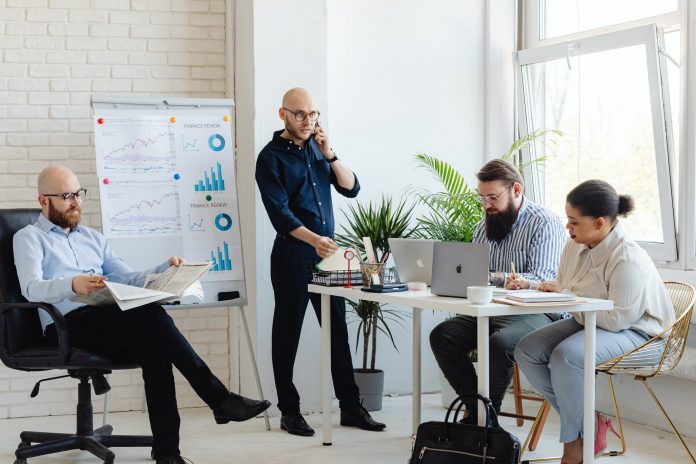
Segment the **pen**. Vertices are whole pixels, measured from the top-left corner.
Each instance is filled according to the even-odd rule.
[[[512,271],[510,276],[512,280],[516,280],[517,278],[514,261],[511,261],[511,269]]]

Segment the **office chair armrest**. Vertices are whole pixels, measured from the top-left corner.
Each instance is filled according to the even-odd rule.
[[[47,312],[55,325],[58,342],[58,351],[59,357],[62,362],[67,362],[69,355],[70,346],[67,325],[64,315],[51,304],[43,303],[26,302],[24,303],[0,303],[0,317],[4,318],[6,313],[13,309],[32,309],[37,310],[42,309]]]

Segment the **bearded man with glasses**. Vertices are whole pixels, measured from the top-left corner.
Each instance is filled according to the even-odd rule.
[[[70,300],[76,295],[86,295],[105,287],[104,281],[143,286],[147,274],[159,273],[171,266],[179,266],[182,259],[174,256],[154,268],[143,271],[135,271],[113,252],[103,235],[91,228],[80,225],[83,200],[86,194],[75,174],[66,167],[51,164],[38,175],[38,200],[42,210],[36,222],[18,231],[13,238],[13,251],[22,294],[28,301],[52,303],[65,317],[71,344],[131,360],[142,368],[148,412],[153,436],[152,456],[157,464],[186,464],[179,451],[179,418],[172,367],[176,367],[203,401],[211,408],[216,422],[220,424],[249,420],[270,407],[270,402],[245,398],[229,391],[197,354],[164,309],[159,304],[150,304],[124,311],[115,304],[103,306],[87,306]],[[38,311],[47,343],[58,344],[55,324],[46,311]]]
[[[293,370],[306,309],[310,300],[320,323],[320,296],[307,292],[314,266],[323,258],[333,255],[338,248],[333,240],[334,222],[331,194],[331,186],[340,194],[349,198],[357,196],[360,186],[356,177],[331,149],[327,134],[319,123],[319,112],[310,93],[303,88],[293,88],[284,95],[279,113],[285,128],[275,132],[272,139],[259,154],[256,165],[256,179],[262,199],[270,220],[277,233],[271,256],[271,280],[274,292],[275,304],[272,332],[272,361],[281,417],[280,426],[290,434],[302,436],[313,436],[314,432],[301,415],[299,394],[293,382]],[[382,431],[386,425],[375,421],[361,405],[359,398],[359,390],[355,382],[345,317],[346,307],[344,299],[331,296],[331,368],[334,386],[341,410],[340,424],[372,431]]]
[[[536,280],[555,280],[561,252],[567,237],[560,219],[551,211],[533,202],[523,195],[523,177],[514,165],[498,158],[485,164],[477,174],[478,181],[479,199],[485,211],[485,218],[478,224],[474,234],[473,242],[490,244],[489,270],[490,284],[512,289],[511,276],[535,276]],[[477,331],[477,320],[468,316],[457,316],[437,325],[430,334],[430,344],[436,359],[447,380],[458,395],[477,393],[476,372],[467,354],[476,349]],[[495,409],[499,412],[504,395],[511,381],[514,367],[514,350],[519,340],[525,335],[558,319],[559,315],[551,314],[490,317],[490,396]],[[468,402],[465,420],[475,425],[477,418],[477,402]]]

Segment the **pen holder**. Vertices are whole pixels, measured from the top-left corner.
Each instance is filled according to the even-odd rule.
[[[373,285],[379,285],[385,283],[385,272],[384,263],[360,263],[363,286],[367,287],[371,287]]]

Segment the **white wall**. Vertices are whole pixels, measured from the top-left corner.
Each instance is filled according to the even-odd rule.
[[[358,201],[377,200],[383,194],[399,198],[408,187],[438,187],[425,171],[416,168],[415,153],[424,152],[450,162],[472,182],[476,171],[484,161],[484,2],[452,0],[428,3],[416,0],[386,0],[377,2],[366,0],[339,0],[328,2],[328,107],[322,108],[322,118],[329,116],[327,126],[332,146],[343,161],[356,171],[362,186]],[[412,328],[410,320],[405,320],[403,329],[392,324],[399,353],[395,351],[385,336],[379,338],[377,367],[385,369],[385,393],[411,393]],[[433,326],[446,316],[424,310],[422,331],[423,375],[423,391],[439,391],[438,369],[429,347],[428,336]],[[344,216],[338,211],[346,202],[341,196],[335,196],[336,219],[341,222]],[[360,363],[361,351],[353,360],[357,367]],[[349,329],[354,335],[358,324],[350,324]]]
[[[310,89],[318,102],[332,145],[347,164],[357,171],[362,185],[361,200],[376,198],[383,192],[398,195],[410,184],[435,185],[414,169],[413,155],[421,150],[450,161],[473,179],[475,170],[483,161],[483,2],[459,2],[454,0],[426,7],[415,1],[361,2],[315,0],[293,4],[268,0],[245,0],[238,4],[236,22],[253,22],[253,57],[242,63],[237,55],[236,83],[245,82],[243,90],[237,84],[238,111],[245,111],[254,118],[254,139],[239,150],[240,160],[259,152],[270,139],[273,131],[283,127],[276,113],[284,90],[297,85]],[[257,195],[256,202],[256,270],[254,275],[258,321],[258,352],[264,385],[269,398],[275,400],[270,354],[273,296],[269,274],[270,254],[275,234]],[[320,410],[320,333],[313,311],[309,307],[295,367],[295,380],[301,395],[303,412]],[[381,339],[380,363],[409,365],[411,356],[410,324],[407,320],[405,330],[395,330],[400,353],[396,353]],[[434,363],[427,347],[427,333],[440,318],[426,312],[423,326],[425,359],[424,384],[426,390],[439,390]],[[387,373],[387,392],[411,392],[410,369]],[[253,101],[243,106],[241,92],[253,91]],[[344,200],[336,196],[336,214],[342,205]]]

